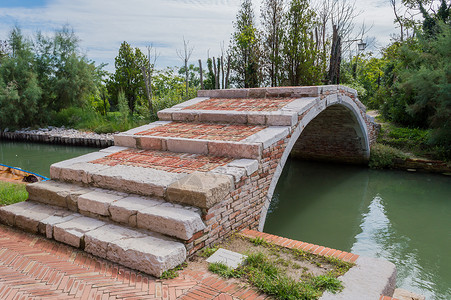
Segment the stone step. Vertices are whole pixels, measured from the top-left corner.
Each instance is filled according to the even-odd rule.
[[[106,221],[124,224],[128,226],[152,231],[185,240],[189,240],[194,234],[204,229],[206,225],[202,222],[200,209],[193,207],[170,203],[160,199],[141,196],[102,189],[82,186],[50,180],[51,181],[39,182],[27,185],[27,190],[29,194],[29,200],[45,204],[61,207],[94,218]]]
[[[286,94],[286,92],[281,94],[275,93],[268,98],[262,98],[258,95],[253,96],[252,93],[247,96],[235,94],[234,90],[224,90],[223,92],[215,91],[199,91],[200,96],[205,92],[205,97],[199,97],[160,111],[158,112],[158,116],[161,121],[198,122],[216,123],[241,124],[273,126],[294,126],[298,121],[300,116],[314,106],[321,98],[317,91],[310,93],[306,90],[298,93],[296,92]],[[235,90],[239,93],[243,92]]]
[[[17,227],[32,233],[41,234],[60,242],[82,249],[94,255],[158,277],[165,271],[175,267],[186,260],[186,249],[183,243],[156,233],[130,228],[126,226],[113,224],[84,216],[66,209],[30,201],[26,201],[0,208],[0,222],[7,225]]]
[[[237,159],[200,154],[176,153],[167,151],[143,150],[121,147],[111,147],[104,150],[54,164],[50,168],[51,179],[58,181],[79,184],[122,192],[146,196],[162,198],[170,202],[184,204],[205,209],[209,208],[235,188],[234,184],[240,181],[243,176],[249,176],[258,170],[258,160],[246,159]],[[71,201],[66,199],[67,207],[74,205]],[[56,201],[65,201],[60,199]]]
[[[126,132],[114,135],[115,145],[136,148],[163,151],[179,152],[201,154],[226,157],[254,159],[258,159],[262,156],[262,151],[289,135],[291,128],[287,126],[235,125],[237,124],[222,124],[191,122],[192,123],[178,122],[163,122],[159,121],[130,130]]]

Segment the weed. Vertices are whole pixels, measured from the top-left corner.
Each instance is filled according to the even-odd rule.
[[[394,165],[396,159],[400,159],[405,160],[407,157],[401,150],[393,148],[393,147],[381,144],[375,143],[371,148],[371,154],[369,164],[370,168],[388,168]]]
[[[185,262],[181,264],[172,269],[165,271],[164,271],[160,277],[160,279],[172,279],[177,278],[179,274],[178,273],[177,271],[183,270],[187,265],[187,263]]]
[[[207,258],[211,256],[213,254],[218,250],[218,247],[214,247],[210,248],[209,247],[205,247],[199,255],[202,257]]]
[[[325,290],[329,291],[333,293],[337,293],[343,289],[343,286],[341,282],[336,278],[331,276],[325,275],[320,275],[313,278],[313,286],[318,289]]]
[[[301,269],[301,266],[299,264],[295,263],[293,263],[292,266],[293,269]]]
[[[268,243],[265,239],[258,237],[254,238],[251,238],[250,241],[251,242],[256,246],[263,245],[267,245]]]
[[[224,278],[237,278],[241,277],[242,273],[238,270],[234,270],[222,263],[210,263],[208,267],[208,270]]]

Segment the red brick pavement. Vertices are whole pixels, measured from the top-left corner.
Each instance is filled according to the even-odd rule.
[[[254,99],[250,98],[226,99],[222,98],[212,98],[184,108],[184,109],[195,110],[217,110],[240,111],[274,111],[278,110],[289,103],[295,100],[294,98],[271,98],[267,99],[263,98]]]
[[[155,127],[151,129],[137,133],[136,135],[143,135],[163,137],[185,138],[194,139],[214,140],[231,141],[240,141],[266,128],[266,126],[240,125],[220,124],[196,123],[190,123],[172,122],[167,124]]]
[[[120,165],[134,166],[138,167],[151,168],[164,171],[178,173],[191,173],[195,171],[207,172],[217,167],[222,166],[232,161],[233,158],[220,157],[216,156],[198,154],[176,153],[165,151],[149,150],[130,149],[114,153],[103,158],[92,161],[90,163],[102,164],[111,166]]]
[[[239,283],[235,280],[225,280],[207,271],[196,271],[189,268],[181,271],[178,278],[170,280],[160,280],[101,259],[96,258],[74,248],[36,236],[20,232],[5,226],[0,225],[0,299],[14,300],[39,299],[93,299],[97,300],[110,299],[199,299],[266,299],[265,295],[260,294],[254,290]]]

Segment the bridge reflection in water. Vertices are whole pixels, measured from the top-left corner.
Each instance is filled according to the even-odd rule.
[[[398,271],[397,286],[425,295],[429,299],[451,299],[451,258],[448,253],[451,246],[451,203],[448,198],[451,193],[451,178],[445,176],[403,172],[371,170],[359,167],[307,162],[294,160],[288,161],[275,192],[271,207],[266,222],[264,231],[270,233],[372,257],[382,257],[396,264]]]

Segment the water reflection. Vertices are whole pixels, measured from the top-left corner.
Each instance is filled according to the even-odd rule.
[[[89,147],[70,146],[34,143],[15,142],[0,140],[0,163],[15,167],[17,167],[49,177],[49,169],[50,165],[56,162],[79,156],[91,152],[97,151],[100,149]]]
[[[285,169],[275,193],[265,225],[265,231],[271,233],[373,257],[382,257],[394,262],[398,270],[398,286],[423,294],[429,299],[451,299],[451,259],[449,250],[451,246],[451,178],[444,176],[391,171],[376,171],[358,167],[290,161]]]

